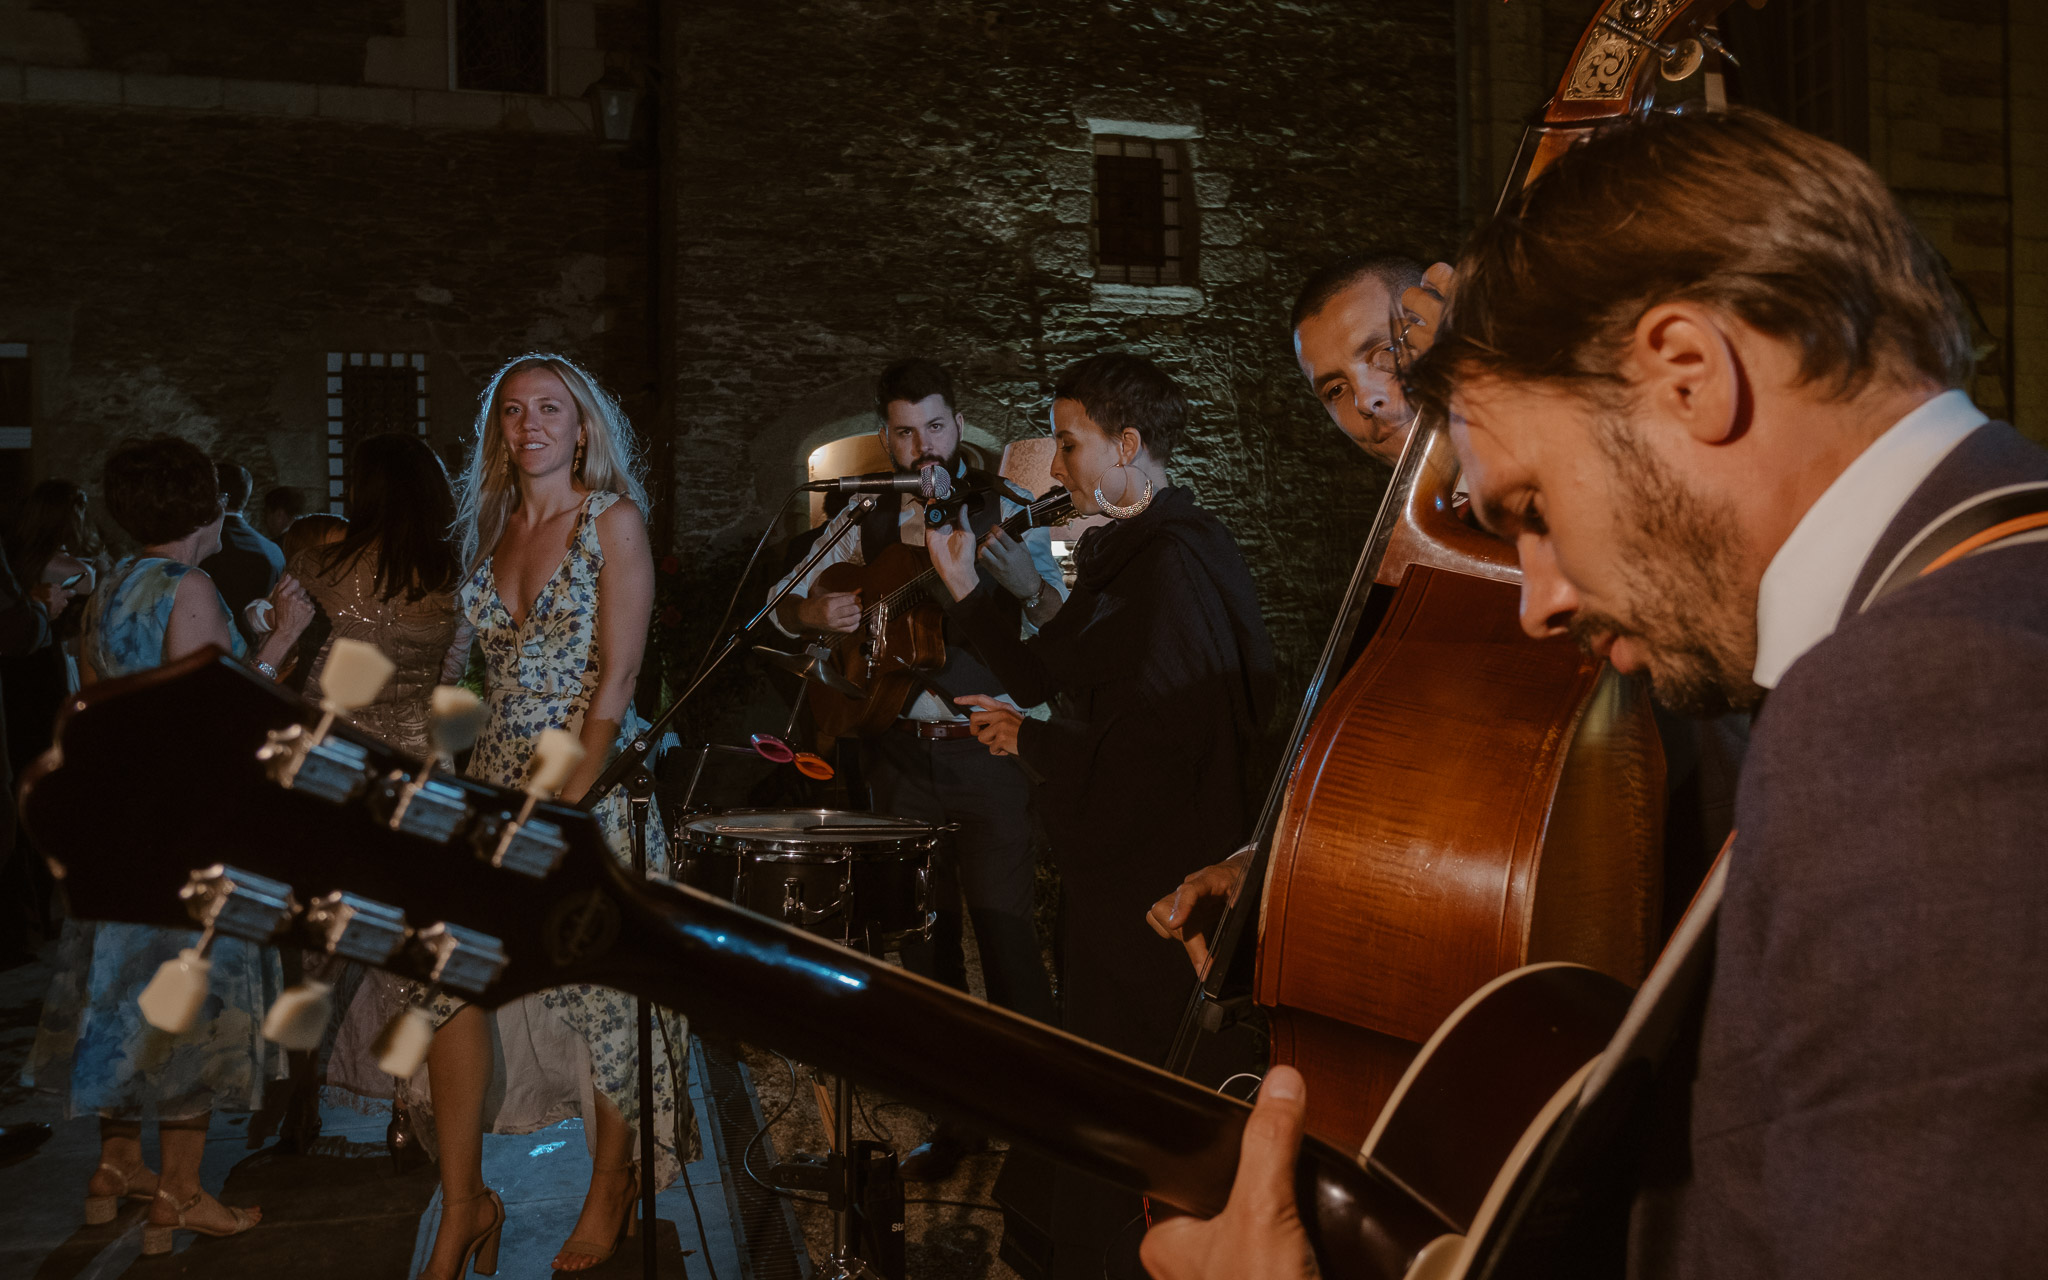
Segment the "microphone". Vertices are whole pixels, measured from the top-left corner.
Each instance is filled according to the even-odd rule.
[[[926,464],[917,474],[880,477],[851,476],[813,481],[801,486],[805,492],[880,493],[899,492],[913,494],[926,501],[945,500],[952,495],[952,477],[939,464]]]

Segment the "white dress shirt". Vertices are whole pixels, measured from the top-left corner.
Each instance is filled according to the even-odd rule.
[[[1960,389],[1933,396],[1897,422],[1860,454],[1811,506],[1773,558],[1761,581],[1757,605],[1757,655],[1752,679],[1764,689],[1775,688],[1792,664],[1835,631],[1859,574],[1887,528],[1911,496],[1957,444],[1989,420]]]
[[[1065,599],[1064,575],[1052,554],[1049,531],[1042,526],[1027,530],[1020,540],[1030,554],[1039,576],[1058,599]],[[850,531],[822,557],[807,578],[796,586],[796,592],[807,595],[816,577],[831,565],[844,562],[864,564],[858,528]],[[925,545],[925,503],[919,498],[905,494],[901,506],[898,532],[901,543],[920,548]],[[952,721],[966,718],[961,709],[924,688],[905,713],[906,718],[927,721]],[[830,542],[846,523],[860,518],[858,503],[849,503],[820,533],[820,544]],[[1005,495],[1001,500],[1001,517],[1006,519],[1024,509]],[[784,626],[778,615],[770,614],[775,627],[793,638],[801,634]],[[1027,616],[1023,623],[1023,633],[1028,637],[1037,631]],[[795,569],[776,583],[770,594],[795,577]],[[998,699],[1014,708],[1017,704],[1005,694]]]

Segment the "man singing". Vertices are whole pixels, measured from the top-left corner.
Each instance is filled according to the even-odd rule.
[[[1759,706],[1743,777],[1704,1013],[1669,1061],[1645,1153],[1630,1227],[1629,1270],[1640,1277],[2028,1275],[2048,1252],[2048,1001],[2048,877],[2040,815],[2048,812],[2048,500],[2048,454],[1980,413],[1963,394],[1971,343],[1942,266],[1868,167],[1842,149],[1751,112],[1649,117],[1597,136],[1562,159],[1479,234],[1462,259],[1442,334],[1415,374],[1424,409],[1445,413],[1481,520],[1519,548],[1526,631],[1572,635],[1625,671],[1646,671],[1666,704],[1696,713]],[[1300,1076],[1278,1068],[1267,1079],[1229,1208],[1215,1220],[1162,1223],[1146,1240],[1147,1262],[1157,1277],[1300,1276],[1314,1271],[1286,1184],[1303,1114]]]
[[[966,990],[959,896],[972,922],[991,1001],[1047,1023],[1057,1022],[1033,916],[1035,865],[1030,839],[1030,786],[1014,760],[991,757],[951,698],[974,693],[1015,703],[947,621],[947,662],[908,703],[892,729],[862,743],[862,761],[878,812],[935,823],[956,823],[957,889],[949,874],[938,877],[939,911],[931,944],[906,943],[905,967]],[[951,375],[932,360],[907,359],[888,366],[877,380],[876,404],[882,441],[898,474],[914,475],[927,464],[941,465],[963,485],[979,491],[965,509],[977,537],[987,539],[999,519],[1020,509],[998,495],[998,479],[966,468],[959,457],[962,425]],[[925,545],[925,503],[914,495],[888,493],[777,608],[775,623],[786,633],[858,630],[863,603],[857,592],[812,592],[816,575],[837,562],[867,563],[893,542]],[[981,549],[978,568],[1030,631],[1053,618],[1064,597],[1063,575],[1052,557],[1048,532],[1038,527],[1013,540],[1000,532]],[[905,1157],[901,1172],[914,1180],[940,1180],[984,1140],[941,1121],[930,1141]],[[828,543],[859,511],[851,505],[820,535]]]

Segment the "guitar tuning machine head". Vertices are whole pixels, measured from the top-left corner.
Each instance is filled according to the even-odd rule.
[[[567,841],[557,824],[530,816],[523,820],[508,811],[484,816],[471,829],[470,836],[476,856],[492,865],[537,879],[544,879],[558,868],[567,853]]]
[[[326,720],[320,728],[309,730],[301,723],[270,732],[265,746],[257,754],[272,780],[283,787],[338,804],[351,802],[367,788],[374,776],[366,749],[345,739],[325,736]]]
[[[193,918],[210,934],[220,933],[260,943],[271,939],[288,927],[299,909],[287,884],[222,864],[191,872],[187,883],[179,892]]]
[[[509,962],[500,939],[442,921],[415,934],[415,943],[427,955],[430,981],[472,997],[479,995],[499,977]]]
[[[369,806],[374,814],[392,830],[439,843],[448,843],[467,819],[470,811],[465,794],[458,787],[427,777],[431,765],[417,777],[409,777],[402,771],[394,770],[378,780],[369,797]]]
[[[402,911],[386,904],[336,890],[313,900],[305,910],[305,923],[316,933],[329,953],[372,966],[383,966],[403,948],[409,930]]]

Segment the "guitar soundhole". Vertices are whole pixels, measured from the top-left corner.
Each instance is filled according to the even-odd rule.
[[[544,938],[552,962],[559,967],[582,962],[607,951],[617,942],[621,921],[617,905],[600,889],[588,889],[569,896],[550,911],[544,926]]]

